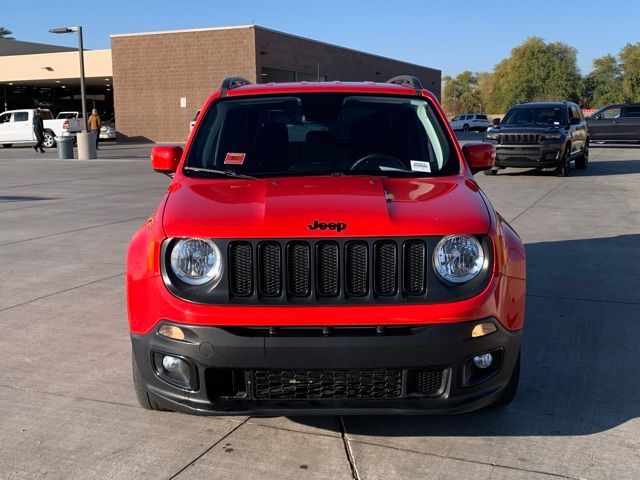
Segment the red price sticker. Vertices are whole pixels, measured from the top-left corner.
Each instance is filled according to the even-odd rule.
[[[229,165],[242,165],[245,159],[246,155],[245,153],[238,153],[228,152],[225,157],[224,164]]]

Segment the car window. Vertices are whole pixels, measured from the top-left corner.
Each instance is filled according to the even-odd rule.
[[[461,117],[457,116],[453,118],[452,117],[451,121],[456,121]]]
[[[632,117],[636,118],[640,117],[640,105],[638,106],[627,106],[623,108],[623,117]]]
[[[466,115],[465,120],[471,120],[473,119],[473,115]]]
[[[480,120],[488,120],[488,119],[487,115],[481,114],[482,115],[477,115],[476,118]]]
[[[53,119],[53,114],[48,110],[43,110],[43,120],[48,120]]]
[[[29,116],[28,113],[29,112],[15,112],[13,116],[13,121],[16,122],[21,122],[28,121]]]
[[[431,104],[425,99],[327,93],[316,93],[256,98],[225,99],[218,102],[205,112],[195,136],[186,161],[185,175],[198,174],[188,168],[228,170],[251,176],[293,176],[343,174],[425,177],[459,173],[459,163],[453,146]]]
[[[619,118],[621,114],[621,108],[619,107],[610,107],[601,111],[597,116],[597,117],[606,119]]]
[[[0,115],[0,123],[10,122],[11,113],[5,113]]]
[[[509,125],[557,125],[566,124],[567,120],[566,108],[559,106],[528,106],[524,107],[516,107],[509,110],[500,124]]]
[[[570,110],[569,114],[570,118],[580,118],[580,116],[576,107],[572,105],[568,108],[570,108]]]

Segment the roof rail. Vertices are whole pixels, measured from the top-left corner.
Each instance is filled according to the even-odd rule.
[[[252,82],[242,77],[236,76],[232,76],[224,79],[221,86],[222,96],[226,96],[226,91],[233,89],[246,85],[252,84]]]
[[[420,90],[424,89],[424,88],[421,82],[417,77],[408,75],[402,75],[391,78],[384,83],[391,83],[411,87],[415,88],[416,90]]]

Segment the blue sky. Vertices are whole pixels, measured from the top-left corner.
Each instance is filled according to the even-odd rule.
[[[507,56],[512,48],[530,36],[540,36],[548,41],[563,41],[578,49],[578,65],[584,74],[590,71],[593,58],[609,53],[617,54],[626,43],[640,42],[640,0],[618,0],[614,2],[583,0],[521,2],[516,0],[434,1],[373,0],[349,1],[269,1],[243,0],[239,1],[141,0],[117,0],[50,3],[32,0],[10,1],[3,2],[0,24],[12,30],[16,39],[75,46],[75,38],[70,35],[52,35],[47,32],[48,28],[81,24],[85,29],[85,47],[94,49],[109,48],[109,34],[252,24],[262,26],[347,47],[441,69],[444,74],[456,74],[464,70],[485,71]]]

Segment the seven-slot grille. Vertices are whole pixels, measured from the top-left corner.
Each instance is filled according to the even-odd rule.
[[[518,144],[522,145],[523,144],[535,145],[540,143],[540,134],[499,134],[497,138],[499,144],[508,145],[513,144],[517,145]]]
[[[341,242],[332,240],[308,241],[301,240],[285,241],[261,241],[253,246],[247,241],[231,242],[229,246],[229,288],[231,297],[251,297],[254,293],[263,298],[275,298],[284,295],[289,299],[330,298],[341,297],[345,299],[363,297],[372,294],[377,297],[416,296],[425,294],[428,260],[426,243],[419,239],[404,240],[383,239],[379,240],[349,240]]]

